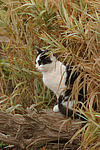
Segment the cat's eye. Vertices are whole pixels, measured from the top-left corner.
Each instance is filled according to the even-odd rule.
[[[39,60],[38,59],[38,64],[41,65],[41,61]]]

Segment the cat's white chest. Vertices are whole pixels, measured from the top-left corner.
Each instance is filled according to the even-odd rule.
[[[43,73],[43,81],[45,85],[55,93],[58,98],[59,96],[59,94],[60,96],[66,87],[65,85],[66,77],[66,67],[60,63],[61,64],[57,64],[56,66],[52,71]]]

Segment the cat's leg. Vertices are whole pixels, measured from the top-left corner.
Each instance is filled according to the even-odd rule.
[[[63,102],[62,100],[62,104],[67,110],[67,108],[72,109],[75,103],[74,99],[73,101],[67,101]],[[60,111],[59,108],[58,104],[54,106],[53,109],[54,112],[59,112]]]
[[[59,112],[60,111],[58,106],[58,102],[59,96],[57,96],[57,105],[54,106],[53,109],[54,112]]]
[[[60,111],[58,105],[55,105],[53,108],[54,113],[55,112],[59,112]]]
[[[66,102],[62,102],[64,101],[64,97],[61,95],[58,100],[58,107],[60,111],[63,115],[67,116],[73,119],[74,118],[75,119],[80,118],[81,120],[85,120],[86,122],[86,117],[82,114],[81,114],[78,112],[73,113],[73,107],[72,107],[75,103],[75,101],[72,101],[72,104],[70,100],[69,103],[70,101],[69,105],[69,108],[66,108],[66,104],[67,106],[68,104],[67,105],[68,101]]]
[[[61,113],[66,116],[73,118],[73,106],[75,103],[75,101],[68,101],[64,102],[64,96],[62,95],[60,95],[58,101],[58,107]],[[75,113],[74,116],[76,119],[78,117]],[[69,107],[66,106],[68,105]],[[70,104],[68,104],[68,103],[69,103]],[[67,108],[68,108],[68,109],[67,110]]]

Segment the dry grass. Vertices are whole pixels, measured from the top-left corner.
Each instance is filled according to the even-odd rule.
[[[86,110],[85,114],[82,110],[78,110],[86,115],[88,119],[88,123],[77,133],[72,137],[75,138],[82,130],[83,132],[82,145],[81,149],[87,149],[91,150],[96,148],[98,145],[98,139],[100,136],[100,113],[96,112],[91,108],[91,104],[96,100],[98,104],[98,110],[100,103],[100,4],[99,0],[83,0],[79,1],[67,0],[29,0],[20,0],[16,1],[10,0],[0,0],[0,30],[1,44],[1,48],[0,52],[4,58],[0,60],[0,76],[1,92],[0,109],[15,113],[15,110],[18,109],[22,111],[22,106],[25,108],[33,103],[34,103],[35,108],[45,108],[51,105],[53,97],[51,92],[43,86],[41,79],[41,74],[35,71],[35,61],[36,53],[35,46],[44,48],[48,48],[54,52],[52,53],[59,53],[60,59],[68,64],[73,64],[75,70],[80,67],[85,71],[80,75],[79,80],[84,76],[84,81],[82,85],[76,84],[74,85],[73,92],[78,92],[79,88],[87,83],[87,88],[88,92],[87,99],[90,107]],[[6,43],[4,39],[6,37],[8,39]],[[87,141],[87,143],[84,142]]]

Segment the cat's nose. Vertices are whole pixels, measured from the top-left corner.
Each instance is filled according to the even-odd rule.
[[[36,70],[38,70],[38,67],[36,67]]]

